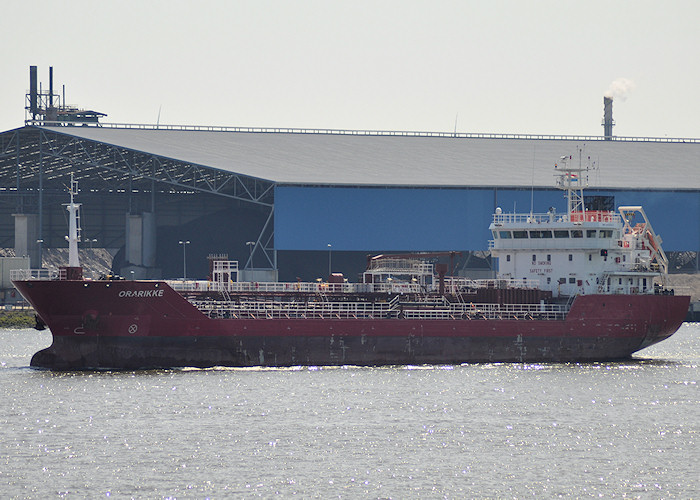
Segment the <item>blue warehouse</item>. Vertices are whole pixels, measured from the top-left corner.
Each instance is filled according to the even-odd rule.
[[[329,259],[333,259],[333,269],[353,278],[361,269],[367,254],[390,252],[462,252],[461,272],[469,273],[469,256],[486,253],[491,236],[488,229],[494,209],[545,212],[551,207],[564,212],[564,194],[554,186],[554,166],[562,155],[592,166],[587,174],[588,194],[612,197],[615,204],[642,204],[670,254],[679,256],[679,265],[696,269],[700,237],[700,141],[693,139],[534,136],[360,131],[109,125],[69,127],[65,124],[29,123],[24,127],[0,133],[0,195],[4,206],[0,219],[0,245],[37,258],[37,239],[47,248],[64,246],[65,222],[61,206],[71,172],[80,183],[84,231],[115,255],[115,272],[135,271],[140,277],[177,276],[181,264],[177,243],[183,239],[190,241],[190,269],[202,277],[207,273],[206,258],[209,253],[224,253],[239,261],[251,276],[312,279],[326,274]]]

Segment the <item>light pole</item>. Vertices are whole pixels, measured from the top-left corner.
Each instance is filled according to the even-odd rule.
[[[183,281],[186,281],[186,245],[190,244],[190,240],[182,241],[182,240],[178,242],[183,246]]]
[[[332,245],[329,243],[328,245],[327,243],[328,249],[328,269],[329,267],[328,274],[329,278],[330,278],[332,271],[331,272],[332,267],[331,262]]]
[[[40,269],[43,268],[43,254],[42,256],[43,250],[43,246],[44,240],[42,239],[37,239],[36,241],[39,247],[39,258],[38,256],[39,264],[38,268]]]
[[[249,266],[246,266],[247,268],[252,269],[254,268],[253,263],[253,255],[255,243],[254,241],[247,241],[246,244],[249,248],[250,252],[249,262]]]

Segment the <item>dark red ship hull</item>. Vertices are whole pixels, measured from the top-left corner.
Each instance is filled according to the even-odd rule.
[[[590,295],[577,297],[565,320],[389,319],[210,319],[164,282],[94,281],[18,281],[15,285],[52,331],[53,345],[33,355],[31,366],[59,370],[234,366],[365,365],[452,364],[475,362],[578,362],[622,359],[670,336],[679,328],[688,310],[689,297],[668,295]]]

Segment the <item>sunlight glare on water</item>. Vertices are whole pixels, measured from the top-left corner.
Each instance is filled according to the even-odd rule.
[[[688,498],[700,496],[700,411],[697,370],[700,359],[700,325],[686,323],[673,338],[639,353],[634,360],[612,363],[572,364],[482,364],[455,366],[361,367],[311,367],[239,369],[226,368],[115,372],[49,372],[27,368],[32,354],[50,343],[50,334],[28,330],[0,330],[0,382],[3,410],[0,416],[0,497],[93,497],[180,498],[272,496],[394,498],[431,497],[639,497]]]

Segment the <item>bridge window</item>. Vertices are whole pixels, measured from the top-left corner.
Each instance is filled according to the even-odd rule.
[[[499,234],[501,239],[510,239],[512,236],[510,231],[500,231]]]
[[[593,229],[593,230],[590,229],[586,231],[586,237],[589,238],[595,238],[596,236],[597,230]]]
[[[612,236],[613,231],[611,230],[600,230],[599,237],[602,238],[611,238]]]
[[[552,234],[551,231],[547,230],[532,230],[528,232],[531,239],[550,238],[552,238]]]
[[[581,230],[572,230],[571,233],[573,238],[582,238],[583,236],[583,231]]]
[[[513,237],[516,239],[526,239],[528,238],[528,234],[527,231],[513,231]]]
[[[557,238],[568,238],[569,236],[569,232],[566,230],[555,230],[554,233],[554,237]]]

